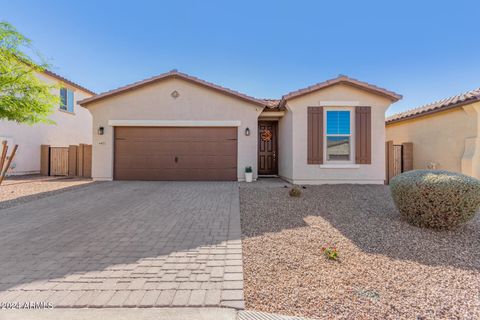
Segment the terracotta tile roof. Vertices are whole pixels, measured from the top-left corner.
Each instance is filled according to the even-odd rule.
[[[387,124],[401,121],[421,116],[438,112],[461,106],[478,101],[480,101],[480,88],[479,88],[454,96],[447,98],[425,105],[399,113],[393,115],[387,118],[386,121]]]
[[[291,92],[287,94],[282,97],[282,104],[287,100],[295,98],[330,86],[343,83],[351,85],[362,89],[385,97],[395,102],[401,99],[403,97],[396,93],[383,88],[378,87],[374,85],[354,79],[344,75],[340,75],[336,78],[332,79],[319,83],[313,85],[302,89]]]
[[[263,111],[266,112],[272,111],[271,112],[281,111],[285,110],[285,107],[280,105],[281,100],[279,99],[262,99],[265,101],[266,107]]]
[[[93,97],[85,99],[79,102],[80,105],[85,106],[93,102],[97,101],[128,91],[163,80],[170,78],[180,78],[212,89],[241,99],[247,101],[254,103],[263,107],[266,106],[266,101],[249,96],[244,94],[200,79],[177,71],[176,69],[175,69],[168,72],[137,82],[128,85],[109,91],[102,93]]]
[[[175,68],[174,70],[115,89],[94,96],[83,100],[78,103],[84,107],[91,103],[144,86],[163,80],[177,77],[209,88],[253,103],[266,108],[263,111],[281,111],[285,110],[285,101],[294,97],[309,93],[316,90],[340,83],[347,83],[371,92],[385,96],[394,101],[401,99],[401,95],[386,90],[345,76],[340,76],[334,79],[323,82],[310,87],[295,91],[283,96],[282,99],[258,99],[236,91],[203,80],[178,71]]]
[[[92,95],[96,95],[96,93],[82,86],[59,75],[49,70],[43,70],[43,73],[57,79],[58,80],[79,89]]]
[[[263,99],[265,102],[267,107],[272,108],[273,108],[277,107],[280,101],[279,99]]]

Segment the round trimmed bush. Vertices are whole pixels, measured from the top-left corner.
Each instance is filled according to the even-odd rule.
[[[403,217],[408,221],[416,226],[440,229],[449,229],[466,222],[474,217],[480,206],[480,180],[460,174],[441,170],[416,170],[403,173],[393,178],[390,184],[391,193],[395,204]]]

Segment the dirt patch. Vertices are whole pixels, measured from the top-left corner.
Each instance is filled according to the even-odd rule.
[[[441,232],[417,228],[402,221],[392,202],[387,186],[350,185],[308,186],[299,198],[293,198],[288,195],[288,189],[275,184],[271,187],[255,188],[242,184],[240,189],[246,308],[254,310],[326,319],[473,319],[480,318],[480,216],[457,230]],[[320,249],[326,243],[334,245],[339,249],[340,262],[327,260]]]
[[[92,180],[88,179],[69,178],[61,177],[46,177],[38,175],[32,175],[30,176],[19,176],[11,177],[4,181],[0,187],[0,209],[11,207],[23,203],[31,201],[85,186],[94,183]]]

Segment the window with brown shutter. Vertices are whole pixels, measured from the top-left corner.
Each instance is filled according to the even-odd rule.
[[[349,108],[337,107],[335,108],[327,108],[326,112],[324,112],[325,121],[325,161],[331,163],[342,163],[351,162],[353,153],[351,140],[353,135],[351,121],[352,112]]]
[[[364,107],[356,107],[355,110],[355,159],[357,164],[371,164],[371,107],[366,106]]]
[[[323,107],[308,107],[308,116],[307,133],[308,155],[307,164],[323,164]]]

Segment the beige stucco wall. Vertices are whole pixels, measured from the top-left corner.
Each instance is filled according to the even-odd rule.
[[[340,183],[358,183],[383,184],[385,177],[385,112],[391,103],[389,99],[343,84],[339,84],[287,101],[287,107],[291,115],[291,125],[280,126],[283,131],[293,127],[292,134],[291,159],[284,158],[279,172],[282,177],[294,183],[305,184]],[[307,110],[308,106],[323,106],[350,107],[353,112],[353,106],[372,106],[372,163],[368,165],[364,164],[358,165],[353,164],[339,167],[323,165],[307,165]],[[282,131],[281,137],[289,133]]]
[[[413,161],[414,169],[427,169],[430,163],[435,163],[437,169],[441,169],[468,174],[472,174],[471,168],[467,168],[466,163],[462,166],[462,157],[465,160],[474,156],[477,133],[477,115],[472,105],[460,107],[446,111],[386,125],[386,137],[387,141],[392,141],[396,144],[400,144],[404,142],[413,142]]]
[[[185,120],[208,121],[240,121],[242,125],[238,126],[238,179],[243,181],[245,166],[252,166],[253,172],[257,173],[257,119],[263,108],[231,96],[179,79],[168,79],[111,97],[88,105],[89,110],[93,117],[93,152],[92,175],[95,180],[111,180],[113,176],[113,134],[114,128],[108,125],[108,120]],[[101,136],[96,133],[98,126],[104,126],[105,134]],[[181,95],[175,99],[170,95],[175,89]],[[250,136],[245,136],[244,132],[247,127],[251,130]]]
[[[77,104],[77,101],[85,99],[92,95],[76,88],[65,85],[64,86],[74,91],[74,101],[75,99],[74,113],[65,112],[56,107],[54,112],[50,117],[56,124],[49,125],[45,124],[26,125],[8,121],[0,121],[0,140],[7,140],[10,146],[14,144],[19,144],[17,153],[12,164],[15,168],[10,172],[13,174],[21,174],[38,173],[40,170],[40,144],[48,144],[52,146],[64,147],[73,144],[85,143],[90,144],[92,140],[92,119],[90,113],[84,108]],[[48,84],[56,84],[59,82],[56,78],[43,74],[36,75]],[[59,95],[59,89],[56,89],[54,93]]]
[[[293,130],[292,123],[292,112],[288,109],[283,117],[279,119],[278,124],[278,172],[279,176],[284,177],[292,177],[293,173],[293,169],[292,165],[293,161],[293,138],[292,134]]]

